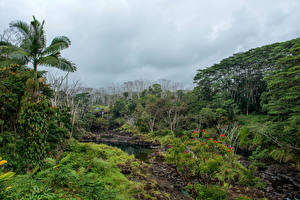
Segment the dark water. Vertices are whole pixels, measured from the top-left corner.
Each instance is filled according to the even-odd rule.
[[[149,148],[144,147],[146,146],[137,145],[122,143],[116,143],[106,142],[103,144],[105,144],[116,147],[120,148],[123,151],[129,154],[130,155],[134,155],[135,157],[136,158],[145,162],[148,162],[149,159],[148,156],[149,155],[153,152],[153,149]]]

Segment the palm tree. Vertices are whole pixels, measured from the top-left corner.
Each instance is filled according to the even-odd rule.
[[[0,42],[0,53],[2,54],[0,58],[0,66],[7,66],[10,64],[26,64],[31,63],[33,66],[35,74],[34,77],[37,81],[37,67],[40,66],[55,67],[64,71],[73,72],[77,70],[75,64],[65,58],[62,57],[60,52],[64,49],[68,48],[71,43],[69,38],[65,36],[56,37],[52,40],[51,44],[47,47],[45,34],[44,29],[44,20],[41,24],[33,15],[33,21],[29,24],[22,21],[18,21],[10,23],[10,27],[15,29],[22,34],[22,41],[20,45],[16,46],[13,45],[8,42]]]

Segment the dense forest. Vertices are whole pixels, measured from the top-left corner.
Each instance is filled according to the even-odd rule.
[[[9,27],[0,37],[0,178],[0,199],[8,200],[97,199],[209,199],[213,200],[230,199],[300,199],[300,192],[300,38],[256,48],[230,56],[209,67],[199,69],[194,78],[195,87],[190,90],[183,89],[182,84],[173,81],[165,80],[151,81],[135,80],[119,85],[99,89],[82,87],[78,81],[70,79],[69,73],[75,72],[77,68],[74,63],[61,55],[61,51],[70,47],[72,41],[66,36],[56,37],[48,44],[44,27],[45,23],[33,18],[32,22],[15,21],[10,23]],[[121,144],[126,147],[130,146],[149,149],[146,160],[117,147]],[[59,75],[40,70],[40,66],[53,67],[67,72],[66,75]]]

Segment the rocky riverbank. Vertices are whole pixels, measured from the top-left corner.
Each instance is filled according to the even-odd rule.
[[[160,147],[160,143],[157,141],[147,141],[143,136],[135,135],[132,133],[126,133],[120,132],[117,129],[109,132],[104,132],[96,135],[94,134],[88,135],[81,139],[82,142],[90,142],[110,144],[114,146],[131,146],[136,149],[143,148],[154,149],[146,153],[147,161],[148,164],[145,163],[141,173],[149,175],[142,177],[129,169],[125,166],[120,166],[122,173],[126,174],[131,180],[138,181],[144,181],[146,187],[144,188],[147,193],[154,195],[159,199],[168,199],[165,197],[169,196],[169,199],[191,199],[180,191],[184,190],[185,183],[174,167],[164,162],[164,157],[161,156],[166,149]],[[261,198],[266,197],[271,200],[300,200],[300,172],[293,168],[285,164],[269,164],[266,169],[259,169],[256,174],[266,185],[263,191],[253,190],[245,191],[242,193],[251,193],[253,197]],[[233,200],[245,188],[232,188],[231,191],[228,191]],[[251,163],[246,157],[242,156],[240,162],[248,168]],[[160,194],[154,194],[152,193],[155,191],[160,191]],[[148,199],[144,196],[140,196],[139,199]],[[141,165],[146,160],[141,159]]]
[[[269,163],[265,169],[261,168],[257,170],[256,174],[266,185],[264,189],[263,189],[268,199],[273,200],[300,200],[300,171],[292,167],[287,164],[275,164]],[[242,156],[240,162],[247,167],[252,163],[246,158]]]
[[[147,141],[143,136],[139,135],[134,135],[133,133],[121,132],[117,129],[114,130],[105,132],[104,132],[97,134],[92,134],[86,135],[79,141],[84,142],[106,143],[125,144],[143,146],[143,147],[155,149],[159,147],[160,143],[157,141]]]

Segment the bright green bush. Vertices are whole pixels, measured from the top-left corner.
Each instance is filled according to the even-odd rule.
[[[196,183],[194,187],[195,187],[195,191],[197,198],[196,196],[196,200],[225,200],[227,195],[225,190],[221,187],[216,185],[202,185],[198,183]]]
[[[38,200],[36,199],[54,200],[61,199],[61,195],[57,194],[56,194],[45,184],[36,179],[32,178],[30,174],[25,174],[27,175],[19,175],[14,177],[11,181],[11,188],[7,193],[4,199],[2,200],[14,200],[18,199],[19,200]]]
[[[167,161],[172,164],[175,164],[186,180],[191,180],[197,178],[200,182],[200,180],[205,183],[210,183],[216,176],[220,171],[224,170],[224,163],[231,163],[233,159],[233,152],[231,147],[227,147],[227,145],[222,142],[224,140],[224,136],[221,134],[217,141],[212,138],[207,138],[207,134],[204,130],[201,134],[195,131],[192,138],[186,135],[181,138],[174,138],[171,144],[169,145],[169,149],[167,153]]]
[[[42,199],[48,200],[67,199],[71,200],[79,199],[96,200],[100,199],[107,200],[131,200],[135,194],[140,191],[139,185],[128,180],[120,171],[118,164],[132,163],[131,167],[135,167],[134,157],[127,154],[116,148],[105,145],[101,145],[90,143],[78,143],[72,140],[71,144],[66,147],[65,152],[60,152],[56,157],[49,157],[44,160],[44,165],[38,170],[32,171],[24,175],[18,175],[11,179],[9,183],[12,187],[6,195],[5,200],[13,200],[17,199],[24,200]]]
[[[248,169],[238,162],[238,157],[234,154],[234,150],[225,143],[227,140],[225,134],[220,134],[216,139],[210,138],[207,132],[203,130],[200,134],[196,131],[192,132],[185,132],[184,136],[180,138],[171,138],[166,156],[169,163],[176,165],[178,171],[183,177],[186,182],[194,183],[194,184],[190,191],[194,191],[197,183],[198,190],[198,194],[193,194],[195,198],[204,199],[204,195],[212,195],[212,199],[224,199],[222,189],[218,190],[216,185],[216,197],[213,197],[214,194],[210,194],[211,191],[203,191],[204,186],[198,184],[209,185],[217,183],[220,185],[231,183],[239,185],[258,187],[262,187],[258,178],[254,176],[255,169],[253,165]],[[218,196],[220,191],[220,197]]]
[[[249,158],[249,160],[251,160],[253,165],[260,168],[266,168],[266,164],[264,162],[268,157],[268,149],[263,149],[262,151],[261,146],[258,146],[255,151],[252,152],[252,154]]]

